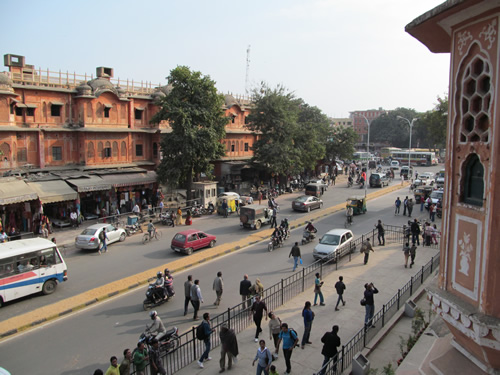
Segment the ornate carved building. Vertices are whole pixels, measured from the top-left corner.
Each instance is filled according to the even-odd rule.
[[[447,146],[445,194],[441,250],[441,263],[438,288],[428,290],[434,308],[443,319],[453,335],[452,347],[430,362],[439,373],[449,373],[450,366],[468,358],[471,367],[462,367],[463,373],[498,373],[500,369],[500,243],[498,235],[500,228],[499,214],[500,200],[498,193],[500,155],[498,151],[500,144],[499,121],[497,114],[500,107],[500,99],[496,95],[499,85],[499,47],[500,2],[476,0],[449,0],[416,19],[406,27],[406,31],[423,43],[434,53],[451,53]]]

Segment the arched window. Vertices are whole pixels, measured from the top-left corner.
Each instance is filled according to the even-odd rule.
[[[127,152],[126,143],[127,142],[123,141],[121,143],[121,156],[126,158],[127,156]]]
[[[463,179],[463,202],[469,204],[477,206],[483,206],[484,188],[484,168],[481,163],[477,154],[472,154],[467,160],[465,166],[465,171]]]
[[[87,103],[87,116],[88,118],[92,118],[93,116],[93,112],[92,103],[88,102],[90,103]]]
[[[113,158],[118,158],[118,144],[115,140],[113,143],[113,147],[112,152]]]
[[[101,159],[103,156],[103,143],[101,142],[99,142],[97,148],[97,154]]]
[[[93,159],[95,155],[94,146],[93,142],[89,142],[88,145],[87,158],[89,159]]]

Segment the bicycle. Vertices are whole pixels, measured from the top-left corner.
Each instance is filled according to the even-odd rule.
[[[142,244],[146,244],[147,242],[152,241],[152,238],[156,239],[158,242],[161,238],[161,232],[155,229],[151,239],[151,237],[149,232],[144,233],[143,237],[142,238]]]
[[[345,224],[344,222],[344,227],[347,228],[347,227],[352,225],[353,222],[352,217],[347,216],[346,219]]]

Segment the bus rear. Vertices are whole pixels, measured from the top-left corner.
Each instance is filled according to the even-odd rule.
[[[35,238],[33,239],[19,240],[0,244],[0,304],[29,295],[41,292],[46,295],[53,293],[56,290],[57,284],[67,280],[67,266],[62,256],[54,243],[42,238]]]

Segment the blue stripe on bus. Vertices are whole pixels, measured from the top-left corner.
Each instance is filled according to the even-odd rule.
[[[48,275],[30,279],[19,282],[15,282],[10,284],[2,285],[0,286],[0,290],[4,290],[31,285],[38,284],[42,284],[47,280],[56,278],[59,282],[63,282],[64,280],[64,273],[58,273],[60,274]]]

